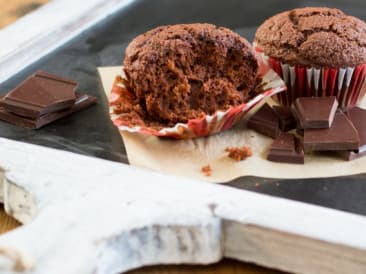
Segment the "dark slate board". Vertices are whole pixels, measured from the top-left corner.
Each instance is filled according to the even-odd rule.
[[[281,11],[297,7],[312,6],[328,6],[340,8],[346,12],[365,20],[366,3],[362,0],[346,1],[323,1],[263,0],[259,1],[221,0],[139,0],[96,25],[66,44],[61,48],[45,57],[4,83],[0,85],[0,94],[4,93],[15,86],[22,80],[35,71],[41,69],[75,79],[80,83],[80,90],[96,95],[99,99],[98,105],[36,131],[22,129],[0,122],[0,136],[16,140],[70,151],[116,161],[127,163],[127,159],[124,147],[119,134],[109,121],[106,101],[98,77],[96,67],[101,66],[121,65],[125,47],[133,37],[156,26],[166,24],[200,22],[208,22],[228,27],[238,32],[249,40],[253,38],[256,27],[266,18]],[[234,187],[319,205],[360,214],[366,215],[366,175],[326,179],[288,180],[273,180],[251,177],[245,177],[234,180],[227,185]]]

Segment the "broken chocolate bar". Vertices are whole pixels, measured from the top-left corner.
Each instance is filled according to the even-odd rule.
[[[338,106],[338,102],[335,96],[330,97],[301,97],[296,99],[292,106],[292,110],[300,128],[307,129],[330,128],[333,122],[336,111]]]
[[[304,129],[304,138],[303,143],[305,152],[318,151],[329,151],[352,150],[357,150],[360,145],[360,139],[357,131],[350,120],[346,116],[343,112],[336,112],[333,123],[330,128],[322,129]]]
[[[274,110],[266,103],[248,120],[247,127],[267,136],[274,138],[276,138],[281,132],[279,125],[279,119]]]
[[[351,161],[360,158],[364,156],[366,156],[366,145],[359,147],[359,149],[354,151],[349,150],[347,151],[339,151],[340,156],[341,155],[344,160]]]
[[[51,112],[55,112],[72,107],[76,99],[75,92],[77,86],[76,82],[54,75],[40,71],[28,78],[18,86],[3,97],[0,101],[0,106],[8,112],[14,113],[14,114],[34,119]]]
[[[273,106],[273,109],[276,113],[279,119],[279,126],[282,131],[289,131],[296,128],[296,121],[294,117],[290,107],[286,106]]]
[[[96,97],[84,94],[77,94],[77,97],[72,107],[65,110],[49,113],[43,115],[35,119],[20,116],[13,113],[9,112],[4,108],[0,106],[0,120],[2,120],[15,125],[18,126],[31,129],[37,129],[50,123],[54,121],[62,118],[96,103],[97,100]]]
[[[345,112],[347,116],[353,124],[357,131],[360,139],[360,147],[356,150],[341,151],[340,153],[346,161],[347,160],[353,160],[362,157],[366,155],[366,110],[358,107],[355,107]]]
[[[288,163],[299,164],[304,164],[304,152],[300,143],[296,137],[291,134],[287,133],[281,133],[274,141],[270,147],[267,159],[274,162]]]

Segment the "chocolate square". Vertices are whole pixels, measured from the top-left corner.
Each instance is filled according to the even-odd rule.
[[[298,128],[309,129],[326,128],[330,128],[333,122],[336,111],[338,106],[338,102],[335,96],[329,97],[301,97],[296,99],[292,106],[293,113],[298,123]]]
[[[270,137],[275,138],[281,133],[279,119],[275,111],[266,103],[248,120],[247,127],[256,131],[262,134]]]
[[[360,140],[360,147],[356,150],[342,151],[340,152],[344,159],[347,160],[353,160],[362,157],[366,155],[366,110],[358,107],[354,107],[354,108],[347,110],[345,113],[352,123],[356,129],[358,133]]]
[[[289,131],[296,128],[296,121],[292,112],[291,107],[287,106],[273,106],[273,109],[276,113],[279,119],[279,126],[282,131]]]
[[[2,120],[15,125],[21,127],[32,129],[37,129],[46,125],[54,121],[58,120],[82,109],[86,108],[91,105],[96,103],[97,100],[96,97],[85,94],[77,94],[77,97],[72,107],[64,110],[48,113],[34,119],[27,117],[20,116],[8,111],[4,108],[0,106],[0,120]]]
[[[304,152],[300,143],[298,139],[294,135],[287,133],[281,133],[274,141],[271,146],[267,158],[269,161],[285,163],[304,164]]]
[[[325,129],[304,129],[304,138],[303,143],[305,152],[318,151],[329,151],[352,150],[357,150],[360,145],[360,139],[357,131],[352,122],[348,119],[344,113],[339,111],[335,114],[334,121],[332,127]]]
[[[0,99],[0,106],[8,112],[14,113],[14,114],[34,119],[48,113],[54,112],[69,108],[73,106],[76,98],[75,91],[77,87],[77,83],[73,81],[54,75],[40,71],[29,77],[14,89],[5,95],[1,101]]]

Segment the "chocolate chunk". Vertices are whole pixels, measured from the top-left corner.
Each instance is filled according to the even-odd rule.
[[[37,118],[48,113],[59,111],[73,106],[76,98],[75,95],[75,91],[77,86],[76,82],[54,75],[40,71],[31,76],[14,89],[4,96],[2,100],[0,100],[0,106],[8,112],[11,112],[18,115],[31,118]]]
[[[360,144],[361,146],[366,145],[366,110],[358,107],[354,107],[354,108],[347,110],[345,113],[350,120],[351,121],[358,132],[360,139]]]
[[[83,109],[91,105],[96,103],[97,100],[96,97],[84,94],[77,94],[77,97],[72,107],[65,110],[49,113],[43,115],[35,119],[30,118],[17,115],[13,113],[9,112],[4,108],[0,106],[0,119],[7,122],[15,125],[21,127],[32,129],[37,129],[50,123],[57,120],[69,115],[75,112]]]
[[[302,137],[304,136],[304,129],[298,128],[296,128],[296,134]]]
[[[301,97],[296,99],[292,106],[293,111],[299,127],[305,129],[316,128],[330,128],[333,122],[336,111],[338,106],[338,102],[335,96],[329,97]]]
[[[296,121],[294,117],[290,107],[286,106],[273,106],[273,108],[277,115],[279,119],[279,126],[282,131],[289,131],[296,128]]]
[[[296,137],[291,134],[287,133],[281,133],[274,141],[271,146],[269,150],[269,155],[268,153],[267,159],[274,162],[289,163],[300,164],[304,164],[304,152],[301,145],[299,141]]]
[[[360,146],[357,150],[341,151],[340,153],[346,161],[347,160],[353,160],[362,157],[366,155],[366,110],[357,107],[353,107],[355,108],[349,109],[346,113],[347,117],[350,119],[357,131],[360,139]]]
[[[359,147],[359,149],[354,151],[349,150],[347,151],[339,151],[339,153],[342,157],[344,159],[348,161],[351,161],[360,158],[364,156],[366,156],[366,145]]]
[[[248,120],[247,127],[267,136],[274,138],[276,138],[281,132],[280,128],[279,127],[279,119],[275,111],[266,103]]]
[[[335,115],[333,124],[331,128],[323,129],[305,129],[304,132],[304,140],[303,140],[305,152],[318,151],[329,151],[352,150],[357,150],[360,145],[360,139],[357,131],[350,120],[341,112],[337,112]]]

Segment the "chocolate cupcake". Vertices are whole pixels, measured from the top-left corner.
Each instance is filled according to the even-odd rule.
[[[225,28],[221,28],[208,24],[179,25],[165,26],[154,29],[134,39],[127,47],[124,62],[124,69],[129,87],[135,99],[136,109],[140,108],[147,121],[151,120],[166,125],[173,125],[179,122],[186,122],[190,119],[196,118],[204,114],[212,114],[219,110],[225,110],[232,106],[236,106],[248,100],[250,92],[254,90],[257,80],[258,64],[250,45],[246,40],[237,34]]]
[[[288,90],[277,97],[280,103],[290,105],[297,97],[310,96],[336,96],[342,108],[355,105],[362,99],[365,93],[366,59],[366,23],[359,19],[345,14],[337,9],[315,7],[296,9],[278,14],[265,21],[258,29],[255,36],[255,49],[268,57],[268,63],[286,82]]]
[[[228,29],[208,24],[181,24],[159,27],[149,31],[135,38],[126,49],[124,63],[124,69],[125,77],[117,78],[110,101],[114,123],[120,128],[127,128],[148,134],[186,138],[191,137],[206,136],[229,128],[243,116],[245,112],[264,97],[280,91],[285,88],[278,82],[280,86],[253,102],[249,102],[262,90],[258,88],[263,75],[259,75],[259,64],[254,51],[246,39]]]

